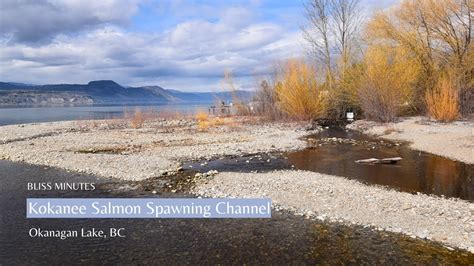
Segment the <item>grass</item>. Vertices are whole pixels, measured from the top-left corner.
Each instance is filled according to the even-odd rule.
[[[238,130],[241,126],[241,122],[238,118],[239,116],[225,116],[226,117],[211,116],[207,113],[203,111],[198,111],[195,116],[195,120],[197,120],[198,126],[199,131],[208,131],[212,128],[222,127],[226,127],[226,130]],[[245,117],[246,121],[252,120],[253,116],[240,116],[241,117]]]

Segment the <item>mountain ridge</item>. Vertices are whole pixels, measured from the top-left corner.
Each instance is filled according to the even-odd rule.
[[[240,90],[235,92],[185,92],[177,90],[168,90],[156,85],[135,87],[125,87],[112,80],[95,80],[84,84],[57,84],[35,85],[27,85],[22,83],[4,82],[0,82],[0,105],[56,105],[60,104],[69,105],[113,104],[152,103],[183,103],[202,102],[231,101],[234,95],[247,100],[251,98],[252,92]]]

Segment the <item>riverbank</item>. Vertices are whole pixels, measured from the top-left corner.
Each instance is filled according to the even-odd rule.
[[[224,156],[236,156],[244,154],[263,153],[298,150],[306,147],[305,141],[299,138],[314,131],[304,130],[304,123],[255,123],[245,118],[220,119],[218,124],[202,128],[193,119],[169,120],[159,120],[147,122],[139,129],[130,128],[124,120],[104,120],[13,125],[0,127],[0,159],[57,167],[68,170],[125,180],[142,180],[178,170],[183,161],[216,158]]]
[[[347,129],[357,130],[370,135],[387,139],[410,142],[410,147],[417,150],[424,151],[467,163],[474,164],[474,123],[471,121],[458,121],[450,123],[442,123],[430,121],[425,117],[411,117],[403,119],[399,122],[383,124],[364,120],[360,120],[348,125]]]
[[[474,204],[462,200],[448,199],[421,194],[413,194],[401,192],[376,186],[369,186],[356,181],[340,177],[311,172],[296,171],[277,171],[266,173],[237,173],[225,172],[199,182],[192,191],[198,195],[207,197],[266,198],[271,198],[274,204],[279,208],[292,211],[297,214],[311,218],[351,225],[356,224],[408,235],[412,237],[424,238],[443,243],[449,246],[462,248],[474,253]]]

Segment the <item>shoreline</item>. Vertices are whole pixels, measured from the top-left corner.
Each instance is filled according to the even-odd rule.
[[[35,165],[43,165],[110,178],[125,180],[143,180],[180,169],[183,161],[207,159],[248,154],[293,151],[305,148],[307,143],[300,138],[315,131],[305,131],[303,123],[267,123],[263,124],[249,123],[243,117],[233,119],[222,119],[219,125],[201,129],[197,121],[188,119],[174,120],[157,120],[148,122],[141,128],[135,130],[124,125],[122,120],[108,120],[72,121],[4,126],[0,127],[0,159],[29,163]]]
[[[404,118],[397,122],[385,124],[366,120],[358,120],[346,126],[347,129],[355,130],[371,136],[394,141],[401,141],[409,143],[409,147],[413,149],[434,154],[469,164],[474,164],[474,123],[471,121],[458,121],[450,123],[442,123],[430,121],[425,117],[412,117]]]

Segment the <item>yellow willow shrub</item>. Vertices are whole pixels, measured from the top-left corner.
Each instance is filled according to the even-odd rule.
[[[196,113],[195,117],[198,123],[198,126],[200,130],[207,130],[209,126],[209,115],[205,112],[201,110]]]
[[[442,75],[439,80],[436,87],[426,92],[425,98],[427,109],[428,114],[430,117],[443,122],[449,122],[455,120],[459,117],[459,108],[458,89],[455,84],[452,78],[448,75]]]
[[[344,116],[346,112],[349,108],[354,111],[355,110],[360,110],[359,98],[358,95],[358,90],[361,86],[362,79],[364,75],[365,69],[363,64],[357,63],[349,66],[344,69],[342,69],[338,79],[335,83],[333,87],[329,91],[329,96],[328,100],[329,106],[329,111],[332,117],[340,117]]]
[[[466,78],[460,80],[460,107],[463,114],[468,116],[472,109],[472,103],[470,99],[472,92],[469,84],[473,74],[470,68],[474,63],[469,54],[473,40],[473,24],[474,0],[403,0],[392,8],[383,12],[379,12],[368,22],[366,38],[370,41],[404,47],[412,53],[422,67],[416,97],[419,109],[423,109],[423,97],[427,91],[434,87],[437,81],[437,71],[455,71]]]
[[[415,60],[410,58],[410,53],[403,49],[380,45],[373,45],[368,48],[365,58],[366,71],[358,91],[359,99],[362,109],[367,118],[382,122],[387,122],[394,121],[402,107],[412,104],[413,87],[418,77],[419,67]]]
[[[289,60],[281,69],[275,89],[279,105],[282,111],[295,118],[303,120],[317,119],[326,116],[327,106],[325,96],[321,88],[317,82],[314,68],[299,60]]]

